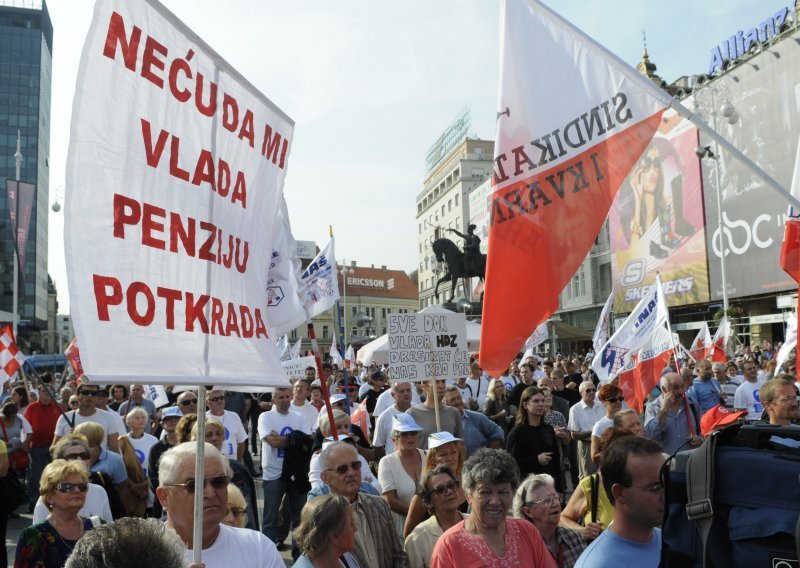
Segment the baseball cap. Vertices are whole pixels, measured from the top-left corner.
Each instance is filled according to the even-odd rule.
[[[446,444],[454,442],[461,441],[461,439],[454,436],[452,433],[444,431],[445,432],[439,432],[433,433],[429,436],[428,441],[428,450],[433,449]]]
[[[331,405],[341,402],[343,402],[346,398],[345,394],[340,393],[336,393],[338,394],[334,394],[330,395],[329,400]]]
[[[183,416],[183,412],[177,407],[172,406],[167,408],[163,409],[162,414],[162,420],[165,419],[174,417],[179,418]]]
[[[706,411],[701,420],[701,431],[703,436],[708,436],[714,429],[728,426],[735,423],[748,413],[745,411],[734,412],[720,404]]]
[[[403,432],[418,432],[424,430],[415,421],[412,416],[405,413],[400,413],[393,416],[392,427],[392,431]]]

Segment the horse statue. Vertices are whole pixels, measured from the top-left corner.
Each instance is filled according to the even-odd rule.
[[[438,290],[439,284],[451,279],[451,295],[448,301],[452,302],[455,294],[455,289],[458,279],[463,278],[479,277],[483,281],[485,277],[486,259],[486,255],[481,253],[475,258],[476,262],[476,266],[465,266],[465,255],[453,241],[445,238],[439,238],[433,242],[432,249],[438,262],[444,262],[447,267],[446,273],[437,281],[435,291],[435,296],[438,302],[439,297]]]

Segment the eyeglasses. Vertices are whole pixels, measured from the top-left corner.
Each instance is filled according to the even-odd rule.
[[[625,400],[624,396],[619,396],[621,397],[613,397],[606,399],[606,402],[615,403],[623,402]]]
[[[335,468],[329,468],[324,471],[335,471],[339,475],[345,475],[350,468],[354,471],[360,471],[362,466],[360,461],[355,461],[348,464],[342,464]]]
[[[596,392],[596,389],[588,389],[588,388],[583,391],[586,393],[592,393]]]
[[[217,490],[227,488],[230,482],[230,477],[223,475],[210,478],[204,478],[204,487],[210,484],[212,488]],[[184,483],[165,484],[168,486],[184,487],[188,493],[193,494],[196,488],[194,478]]]
[[[63,493],[71,493],[75,489],[82,493],[86,492],[88,489],[88,483],[79,483],[63,482],[56,485],[55,489]]]
[[[80,460],[90,460],[90,454],[86,452],[80,452],[82,453],[64,455],[62,459],[69,461]]]
[[[660,156],[653,157],[645,156],[642,160],[642,164],[645,170],[649,169],[652,167],[660,167],[661,163]]]
[[[459,487],[459,484],[453,480],[444,485],[438,486],[433,488],[429,491],[429,495],[435,494],[441,496],[454,491]]]
[[[196,398],[194,399],[188,399],[181,402],[180,403],[181,406],[188,406],[193,404],[197,404],[197,400]]]
[[[653,494],[663,492],[665,488],[662,482],[658,482],[642,486],[635,486],[633,485],[627,487],[634,488],[646,491]]]
[[[217,402],[222,401],[224,400],[224,396],[216,396],[218,397],[213,397],[206,399],[210,402]]]
[[[85,396],[94,397],[98,395],[100,391],[95,391],[83,389],[77,390],[77,394]]]
[[[555,504],[560,504],[560,498],[557,494],[553,494],[546,497],[536,501],[530,503],[531,506],[535,505],[544,504],[547,506],[551,506]]]
[[[785,396],[773,399],[773,402],[780,403],[788,403],[792,401],[796,401],[800,402],[800,397],[796,396]]]

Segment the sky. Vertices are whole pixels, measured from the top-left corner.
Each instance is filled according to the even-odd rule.
[[[329,224],[334,228],[337,258],[357,261],[358,265],[381,265],[410,272],[418,265],[416,239],[416,196],[424,187],[425,153],[463,107],[471,108],[473,136],[493,141],[498,83],[500,0],[409,0],[394,3],[372,0],[225,0],[164,0],[164,4],[296,122],[284,191],[289,207],[292,232],[297,240],[314,240],[321,246],[327,241]],[[707,72],[711,49],[740,29],[747,30],[791,3],[787,0],[668,1],[644,0],[549,0],[545,3],[634,67],[642,58],[644,31],[649,55],[664,80]],[[50,164],[50,201],[63,202],[70,119],[79,59],[92,16],[93,0],[51,0],[47,3],[54,29]],[[58,288],[59,314],[70,313],[64,253],[62,213],[49,213],[49,271]],[[544,79],[542,88],[558,88]]]

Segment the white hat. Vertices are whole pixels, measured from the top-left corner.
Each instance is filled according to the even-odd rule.
[[[345,395],[341,393],[337,393],[337,394],[330,395],[329,400],[331,405],[344,401],[347,397]]]
[[[392,431],[403,432],[418,432],[424,430],[415,421],[412,416],[405,413],[400,413],[393,416],[392,427]]]
[[[460,438],[455,437],[452,433],[446,431],[433,433],[429,436],[428,441],[428,449],[434,449],[440,446],[453,442],[462,441]]]

